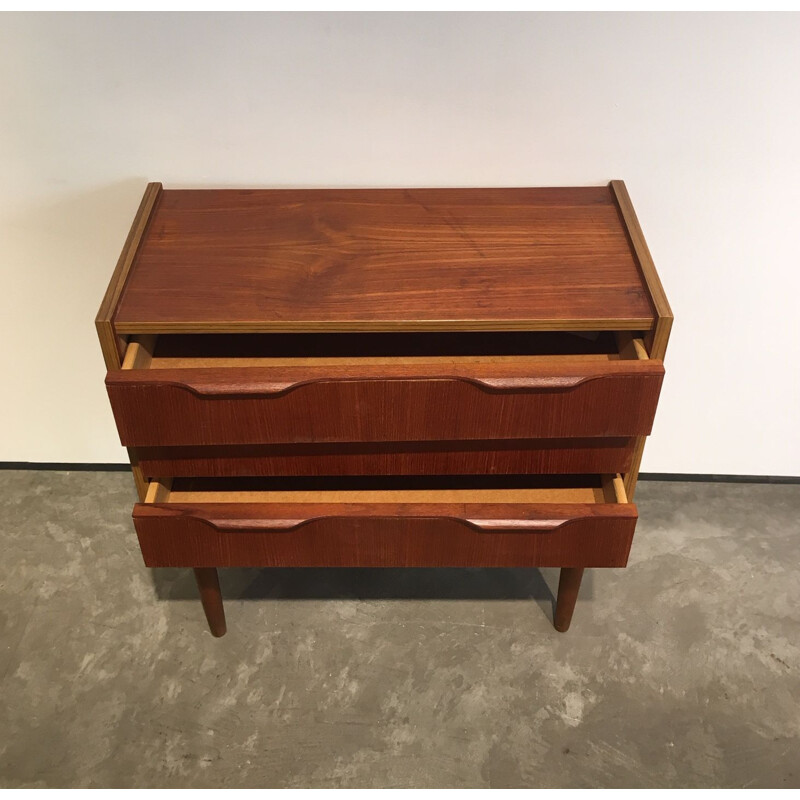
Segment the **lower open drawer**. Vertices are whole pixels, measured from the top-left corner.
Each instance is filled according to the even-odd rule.
[[[259,479],[176,479],[151,482],[146,501],[135,506],[133,518],[147,567],[621,567],[626,565],[637,517],[636,507],[627,501],[620,476],[592,476],[528,476],[515,481],[506,478],[500,488],[476,481],[466,489],[462,478],[456,488],[447,487],[446,479],[386,482],[391,488],[361,489],[352,481],[344,488],[309,488],[296,484],[290,489]]]

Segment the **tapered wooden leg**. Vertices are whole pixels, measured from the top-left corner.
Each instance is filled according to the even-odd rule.
[[[565,632],[569,629],[584,571],[584,568],[561,568],[554,621],[554,627],[560,632]]]
[[[195,568],[194,572],[202,603],[211,633],[216,637],[221,637],[227,632],[226,623],[217,568]]]

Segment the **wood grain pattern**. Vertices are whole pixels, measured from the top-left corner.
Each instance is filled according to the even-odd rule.
[[[634,505],[587,504],[495,505],[457,504],[231,504],[191,504],[135,505],[134,520],[146,566],[335,567],[489,567],[586,566],[622,567],[626,564],[636,521]]]
[[[164,190],[113,319],[117,331],[128,333],[357,330],[445,330],[650,329],[655,315],[609,187],[551,189],[246,190]]]
[[[274,445],[138,448],[139,464],[147,477],[165,476],[186,477],[285,476],[433,475],[607,473],[625,473],[630,467],[635,439],[631,437],[594,438],[409,442],[321,443]]]
[[[615,437],[650,433],[663,375],[663,365],[654,361],[609,362],[517,367],[513,365],[460,365],[444,376],[438,367],[414,366],[344,368],[266,368],[114,371],[108,374],[106,383],[122,443],[131,446],[215,445],[308,442],[422,441],[427,440],[592,437]]]

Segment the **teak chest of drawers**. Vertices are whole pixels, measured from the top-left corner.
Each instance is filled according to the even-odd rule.
[[[148,186],[98,315],[97,327],[108,371],[106,385],[122,443],[128,448],[140,498],[132,514],[146,565],[194,568],[211,631],[218,636],[226,632],[217,567],[291,566],[414,567],[561,567],[554,626],[563,632],[570,623],[584,567],[625,567],[637,518],[633,497],[642,450],[655,415],[672,315],[623,183],[615,180],[607,187],[518,189],[348,190],[164,190],[157,182]]]

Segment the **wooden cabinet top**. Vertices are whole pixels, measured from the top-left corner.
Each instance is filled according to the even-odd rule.
[[[667,305],[622,182],[612,182],[609,186],[573,188],[326,190],[168,190],[150,183],[104,305],[117,333],[409,330],[545,330],[650,329]]]

